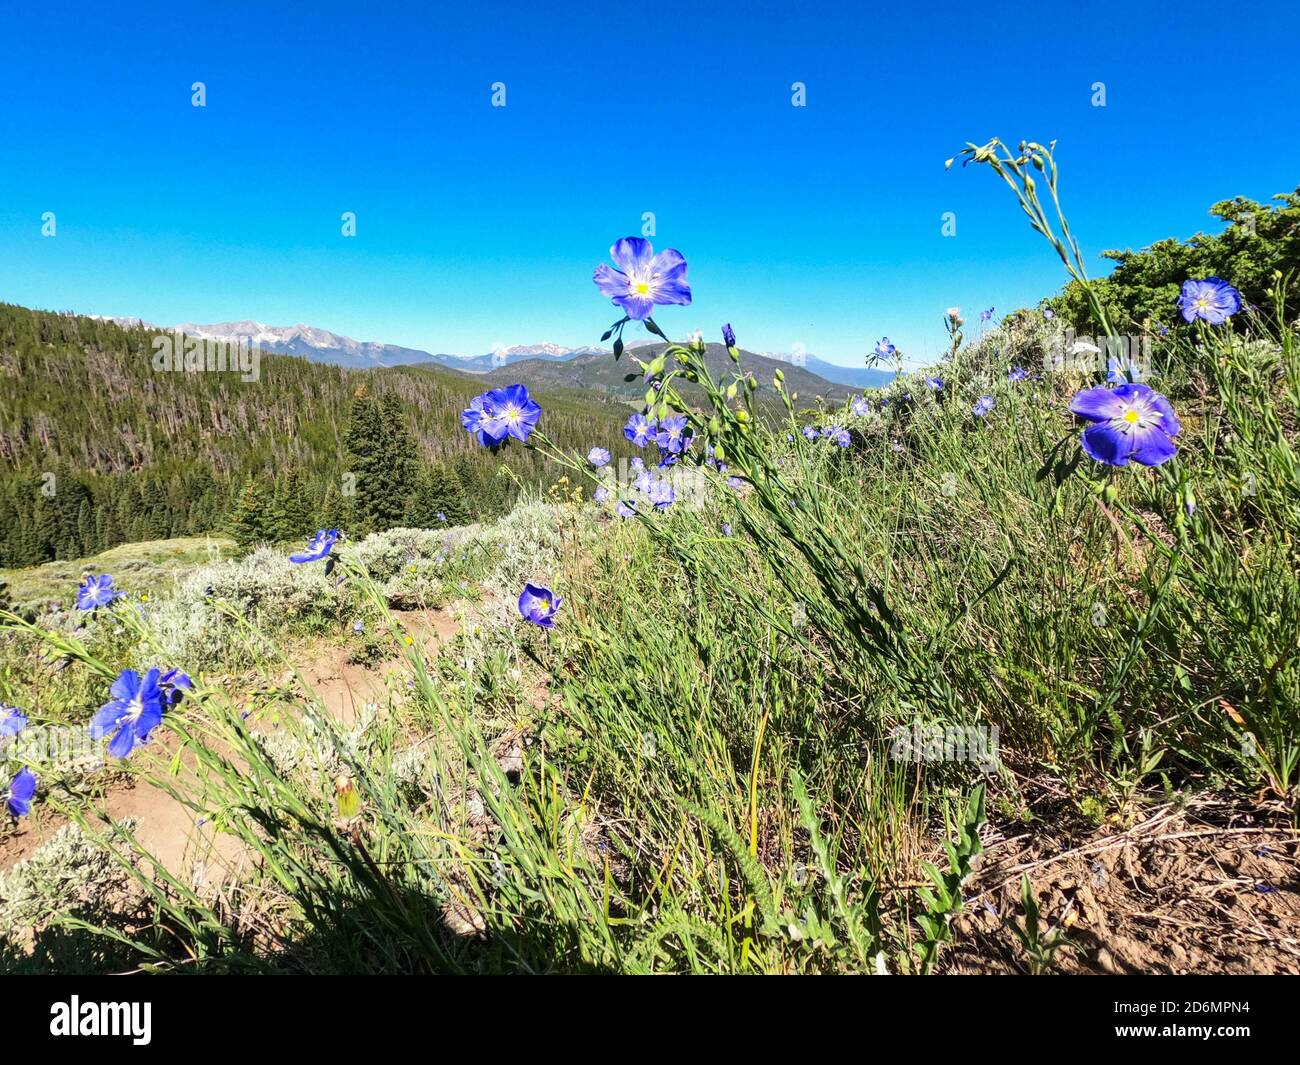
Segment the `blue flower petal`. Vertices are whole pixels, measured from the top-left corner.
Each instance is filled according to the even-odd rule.
[[[610,249],[610,257],[625,274],[638,270],[643,270],[649,267],[654,257],[653,248],[649,241],[638,237],[626,237],[617,241]]]
[[[1084,429],[1081,440],[1083,450],[1096,461],[1115,466],[1126,466],[1132,447],[1132,436],[1115,429],[1107,422],[1097,422]]]
[[[1070,404],[1070,410],[1077,415],[1098,422],[1120,417],[1124,411],[1124,405],[1116,390],[1098,387],[1084,390],[1075,395]]]
[[[1173,442],[1160,428],[1153,428],[1136,431],[1133,436],[1131,457],[1138,463],[1148,466],[1156,466],[1172,458],[1177,452],[1177,447]]]

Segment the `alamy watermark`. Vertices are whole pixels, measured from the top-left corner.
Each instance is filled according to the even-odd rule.
[[[928,762],[956,762],[973,764],[986,774],[995,771],[1000,765],[1000,734],[997,726],[955,725],[914,720],[911,725],[899,725],[890,730],[890,758],[895,761]]]
[[[694,510],[702,508],[711,498],[712,492],[709,476],[700,468],[677,463],[663,469],[654,465],[620,458],[615,465],[606,466],[602,472],[602,485],[610,496],[633,503],[660,504]]]
[[[86,726],[56,725],[34,725],[22,730],[16,737],[0,736],[0,758],[13,757],[19,761],[58,770],[78,769],[89,770],[97,768],[105,763],[104,744],[91,738]]]
[[[260,349],[253,346],[248,338],[221,339],[187,336],[179,329],[170,334],[159,334],[153,338],[152,368],[156,372],[238,372],[243,382],[254,382],[260,379]]]
[[[1049,371],[1075,371],[1083,373],[1119,373],[1132,382],[1150,377],[1152,367],[1151,354],[1152,336],[1119,335],[1095,337],[1076,334],[1072,328],[1068,329],[1054,337],[1044,350],[1043,369]]]

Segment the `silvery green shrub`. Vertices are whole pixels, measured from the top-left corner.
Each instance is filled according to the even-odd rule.
[[[262,547],[243,560],[214,562],[197,568],[179,584],[174,594],[150,605],[149,620],[162,655],[169,660],[183,663],[191,670],[218,665],[234,665],[250,657],[251,651],[240,652],[246,640],[252,641],[254,651],[264,652],[270,649],[270,641],[247,636],[230,612],[246,619],[265,635],[290,626],[318,627],[336,618],[341,607],[336,580],[325,574],[323,566],[301,566],[290,563],[284,554]]]

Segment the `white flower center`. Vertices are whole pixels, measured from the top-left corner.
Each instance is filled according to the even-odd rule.
[[[1122,431],[1127,432],[1134,430],[1144,430],[1162,424],[1162,416],[1160,412],[1151,408],[1140,400],[1127,407],[1114,421],[1116,427]]]

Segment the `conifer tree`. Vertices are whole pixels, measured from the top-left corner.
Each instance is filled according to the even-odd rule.
[[[363,383],[354,394],[345,441],[348,463],[345,472],[352,475],[355,480],[356,493],[353,499],[353,521],[356,527],[350,534],[358,538],[378,528],[378,501],[382,493],[381,477],[382,449],[379,412],[367,386]]]
[[[302,471],[295,466],[290,468],[285,477],[277,509],[278,526],[276,532],[279,539],[286,540],[294,540],[311,535],[316,527],[312,522],[312,509]]]
[[[249,549],[258,543],[267,539],[270,532],[268,518],[268,494],[258,480],[250,477],[246,482],[237,502],[231,523],[230,530],[232,536],[241,548]]]

